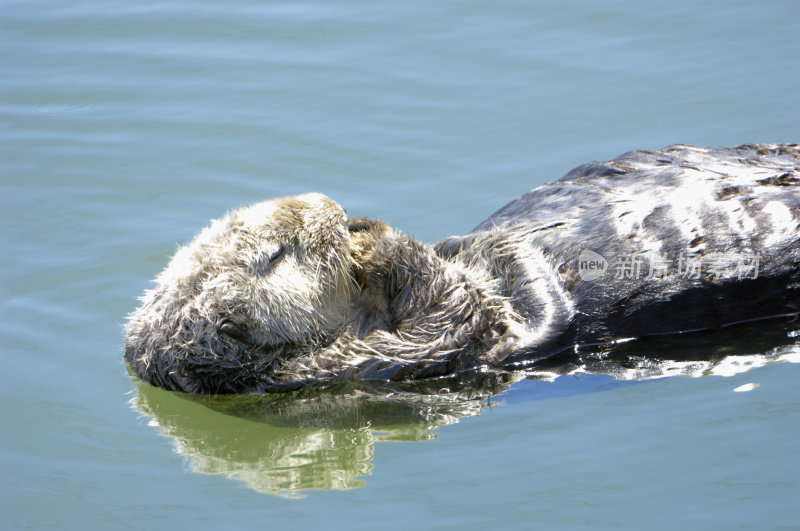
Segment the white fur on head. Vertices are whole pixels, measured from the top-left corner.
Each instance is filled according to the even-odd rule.
[[[156,279],[156,286],[145,294],[141,305],[130,317],[127,327],[126,358],[141,377],[163,387],[194,392],[230,391],[257,385],[257,373],[273,362],[287,345],[318,341],[342,326],[352,281],[346,213],[337,203],[320,194],[307,194],[302,196],[276,199],[233,211],[213,223],[188,244],[179,249],[167,267]]]

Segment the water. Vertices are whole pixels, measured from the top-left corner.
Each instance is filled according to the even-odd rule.
[[[292,423],[225,410],[224,404],[195,402],[133,382],[121,361],[123,319],[177,246],[228,209],[265,198],[314,190],[329,194],[355,215],[378,217],[427,241],[467,231],[515,196],[590,160],[605,160],[628,150],[680,143],[711,145],[800,140],[800,9],[796,2],[674,2],[661,6],[629,2],[409,2],[380,5],[370,2],[22,2],[0,2],[0,174],[2,178],[2,409],[0,517],[3,527],[119,528],[320,527],[554,528],[597,527],[714,528],[799,526],[800,414],[800,363],[769,363],[761,351],[747,371],[635,383],[592,375],[563,377],[553,382],[523,380],[492,399],[433,405],[346,403],[340,409],[300,411]],[[759,385],[748,392],[732,392],[750,383]]]

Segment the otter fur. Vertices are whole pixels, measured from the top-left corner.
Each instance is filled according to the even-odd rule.
[[[217,220],[177,252],[130,317],[126,329],[125,359],[139,377],[162,388],[195,393],[275,392],[346,380],[409,380],[442,376],[474,368],[523,368],[581,346],[619,342],[648,336],[725,327],[746,321],[800,313],[800,147],[794,143],[717,148],[673,146],[657,151],[633,151],[608,162],[582,165],[558,181],[536,188],[504,207],[465,236],[452,237],[430,246],[372,219],[348,219],[342,207],[320,193],[277,199],[235,210]],[[616,258],[616,273],[606,263]]]

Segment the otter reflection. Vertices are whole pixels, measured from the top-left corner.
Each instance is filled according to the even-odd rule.
[[[453,379],[427,383],[415,389],[400,385],[351,385],[270,395],[227,395],[209,396],[173,393],[139,382],[132,404],[160,428],[161,433],[173,439],[176,452],[185,457],[192,472],[225,475],[258,492],[294,497],[308,490],[345,490],[363,486],[372,469],[375,441],[425,441],[436,437],[433,429],[455,422],[460,418],[478,414],[492,395],[504,391],[510,382],[508,374],[489,373],[471,376],[468,380]]]
[[[693,377],[715,374],[726,376],[778,361],[800,362],[799,324],[789,319],[766,326],[753,324],[734,332],[738,338],[697,335],[645,345],[646,350],[636,350],[629,344],[621,344],[612,349],[580,350],[561,354],[561,366],[542,365],[525,373],[488,372],[414,383],[357,383],[279,394],[220,395],[212,396],[169,392],[141,382],[137,384],[133,405],[174,442],[175,451],[185,458],[192,472],[225,475],[258,492],[295,498],[310,490],[345,490],[364,486],[372,471],[377,441],[426,441],[436,437],[435,429],[478,414],[489,404],[504,404],[504,392],[513,387],[516,401],[533,401],[594,392],[661,377],[679,375]],[[535,406],[528,410],[535,415]]]

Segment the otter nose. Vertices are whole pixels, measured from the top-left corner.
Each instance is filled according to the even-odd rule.
[[[221,322],[218,328],[218,333],[223,334],[240,341],[247,341],[249,337],[247,329],[245,325],[235,323],[225,317]]]

